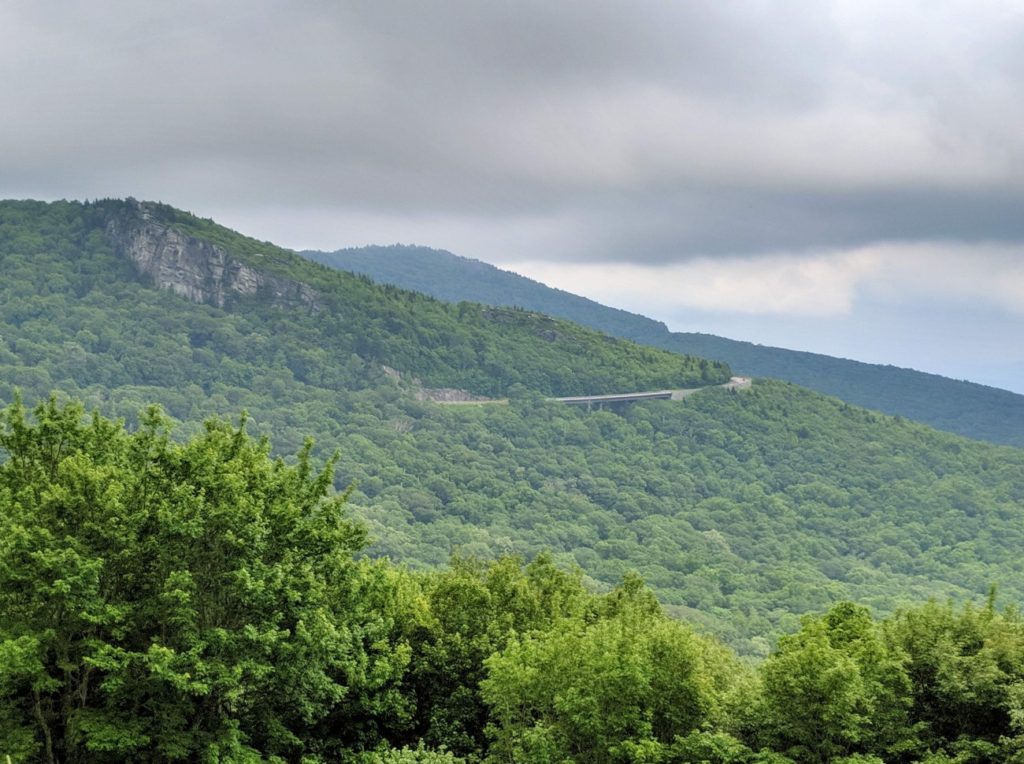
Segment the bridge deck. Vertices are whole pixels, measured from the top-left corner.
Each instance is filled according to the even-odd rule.
[[[668,400],[681,400],[708,387],[682,389],[598,395],[561,397],[550,399],[571,405],[588,405],[607,403],[625,403],[659,399]],[[751,379],[747,377],[732,377],[729,382],[717,386],[728,389],[745,389],[751,387]]]
[[[570,405],[584,405],[626,403],[658,399],[679,401],[709,387],[702,388],[692,388],[641,392],[548,398],[547,400],[560,402]],[[469,405],[508,404],[508,399],[458,400],[450,400],[427,398],[437,403],[447,405]],[[752,382],[749,377],[732,377],[728,383],[710,387],[719,387],[727,389],[745,389],[750,387]]]
[[[647,400],[662,399],[670,400],[676,392],[672,390],[659,391],[600,395],[562,397],[553,399],[571,405],[579,405],[595,403],[608,403],[631,402]]]

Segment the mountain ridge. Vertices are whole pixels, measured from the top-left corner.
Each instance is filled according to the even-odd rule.
[[[417,290],[448,301],[470,300],[492,304],[514,304],[572,320],[613,335],[672,351],[724,361],[738,374],[781,379],[840,398],[852,404],[919,421],[942,430],[994,443],[1024,447],[1024,395],[982,384],[891,365],[869,363],[810,352],[773,347],[696,332],[671,332],[663,322],[608,306],[497,267],[441,250],[409,245],[363,247],[326,252],[306,251],[301,254],[327,265],[367,275],[375,280]]]

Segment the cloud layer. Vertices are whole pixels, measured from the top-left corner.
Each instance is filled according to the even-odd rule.
[[[5,82],[0,191],[45,195],[153,195],[200,209],[317,208],[357,229],[376,218],[414,229],[415,220],[446,221],[469,228],[545,227],[557,235],[531,243],[549,258],[665,263],[705,256],[865,246],[880,241],[1017,241],[1024,238],[1024,150],[1020,34],[1024,23],[1011,2],[829,2],[674,4],[653,0],[487,3],[459,0],[428,6],[409,0],[385,3],[185,2],[167,5],[101,0],[14,2],[0,8],[0,68]]]
[[[1024,318],[1024,260],[1018,247],[995,245],[953,245],[927,243],[885,244],[837,252],[794,254],[771,254],[723,260],[704,257],[669,265],[578,263],[527,261],[503,263],[506,268],[569,291],[577,291],[614,304],[646,305],[646,310],[663,314],[682,309],[755,315],[781,315],[811,318],[852,316],[862,303],[897,305],[914,301],[955,306],[985,305],[1018,319]]]

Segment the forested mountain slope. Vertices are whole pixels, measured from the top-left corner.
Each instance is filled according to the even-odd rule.
[[[854,598],[887,613],[905,599],[982,597],[991,583],[999,584],[1008,601],[1024,602],[1019,551],[1024,540],[1024,451],[969,441],[905,420],[866,411],[785,383],[761,381],[749,392],[707,391],[682,403],[659,401],[629,406],[622,412],[587,412],[525,396],[507,406],[449,407],[403,399],[364,401],[341,439],[341,475],[357,482],[354,500],[371,523],[376,552],[440,565],[457,548],[480,554],[551,549],[561,561],[578,563],[592,578],[610,583],[632,568],[641,572],[670,610],[725,637],[746,653],[765,648],[755,637],[795,628],[798,613],[821,610],[837,599]]]
[[[281,453],[295,453],[312,434],[320,456],[341,449],[336,487],[355,486],[351,503],[372,531],[371,551],[417,566],[442,565],[453,551],[485,555],[551,550],[560,565],[579,563],[595,587],[614,585],[625,570],[638,569],[670,609],[725,637],[746,653],[763,652],[772,636],[795,625],[798,614],[853,596],[886,613],[908,598],[977,596],[998,582],[1006,602],[1024,602],[1019,550],[1024,540],[1024,451],[965,440],[914,423],[872,413],[788,384],[760,381],[749,391],[708,390],[684,401],[635,404],[619,412],[579,410],[543,400],[555,391],[661,388],[728,375],[728,368],[618,341],[532,313],[444,303],[308,263],[295,255],[165,207],[125,202],[0,204],[0,398],[9,399],[16,385],[30,403],[54,390],[133,423],[144,404],[159,403],[179,422],[178,436],[195,435],[208,415],[235,416],[246,408],[253,429],[270,435]],[[446,406],[418,399],[414,375],[429,383],[509,395],[508,405]]]
[[[341,269],[366,274],[374,280],[416,290],[449,301],[469,300],[494,305],[515,305],[568,319],[622,337],[673,351],[724,361],[740,374],[782,379],[840,398],[850,403],[905,417],[951,432],[996,443],[1024,446],[1024,396],[983,385],[897,367],[865,363],[823,355],[753,344],[702,333],[670,332],[663,323],[565,292],[482,262],[423,247],[391,246],[302,253],[314,260]]]
[[[728,367],[607,337],[599,332],[530,312],[465,305],[458,307],[311,263],[295,253],[253,240],[164,205],[109,200],[91,204],[12,202],[0,203],[0,266],[3,270],[5,341],[0,359],[5,380],[33,390],[59,386],[150,384],[167,387],[195,384],[207,390],[228,379],[251,385],[254,375],[276,366],[288,369],[297,381],[338,389],[368,384],[362,366],[371,363],[371,377],[384,365],[420,378],[425,385],[461,388],[484,395],[499,395],[518,383],[556,396],[693,386],[725,382],[730,375]],[[203,307],[182,309],[174,294]]]

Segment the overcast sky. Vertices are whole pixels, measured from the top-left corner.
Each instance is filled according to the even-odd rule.
[[[485,260],[569,290],[665,320],[671,327],[912,367],[1024,391],[1024,4],[991,0],[824,0],[669,2],[665,0],[437,0],[179,2],[8,0],[0,4],[0,196],[43,199],[127,196],[165,201],[287,247],[329,249],[372,243],[420,243]]]

